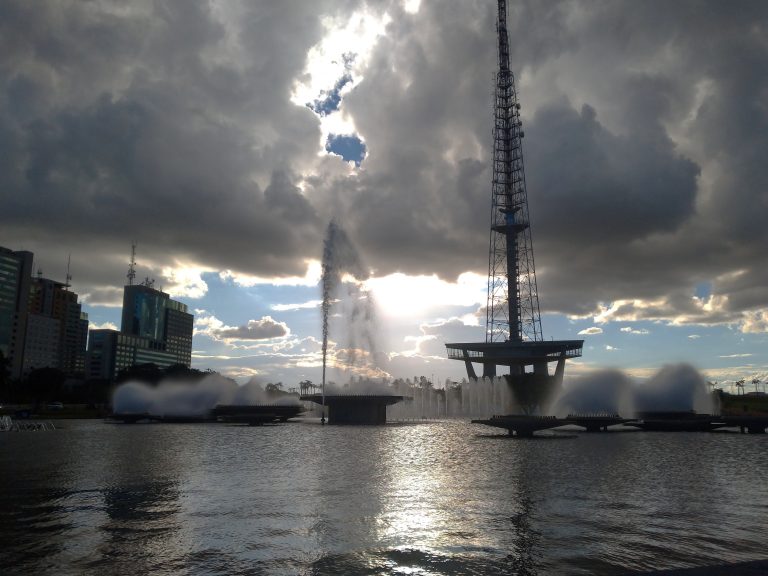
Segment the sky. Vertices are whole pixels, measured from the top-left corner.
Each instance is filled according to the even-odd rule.
[[[94,327],[117,327],[132,242],[137,242],[137,273],[188,305],[195,315],[193,365],[238,377],[285,383],[320,379],[320,263],[324,230],[332,218],[346,230],[370,273],[361,287],[375,299],[376,370],[394,377],[462,378],[463,364],[446,360],[444,342],[483,340],[490,212],[492,90],[495,61],[495,2],[488,0],[149,1],[9,0],[0,4],[0,246],[33,251],[44,276],[63,280],[70,255],[72,282]],[[768,377],[768,22],[765,1],[510,1],[508,23],[512,66],[522,106],[524,152],[532,234],[545,338],[585,340],[584,357],[569,364],[569,375],[614,366],[642,378],[669,362],[690,362],[715,381]],[[331,329],[331,353],[340,359],[350,350],[341,322]],[[334,375],[339,379],[364,372],[354,369]]]

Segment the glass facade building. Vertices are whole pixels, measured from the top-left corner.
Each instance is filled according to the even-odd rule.
[[[22,372],[30,287],[33,261],[33,253],[25,251],[14,251],[0,246],[0,351],[10,362],[10,374],[12,378],[19,378]]]
[[[121,331],[125,333],[157,340],[163,340],[165,332],[165,311],[171,298],[168,294],[150,287],[142,285],[124,286]]]
[[[147,285],[130,285],[124,287],[121,331],[107,330],[91,330],[88,348],[88,376],[94,378],[114,379],[120,371],[134,365],[152,363],[162,368],[177,364],[189,367],[191,363],[193,316],[187,312],[187,305],[171,299],[168,294]]]

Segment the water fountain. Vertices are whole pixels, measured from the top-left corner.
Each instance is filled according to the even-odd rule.
[[[402,400],[402,396],[394,395],[385,390],[364,390],[354,385],[345,390],[327,390],[327,384],[329,321],[333,305],[337,303],[338,292],[342,284],[342,277],[345,272],[357,279],[363,278],[366,272],[359,255],[343,229],[336,222],[330,221],[324,241],[322,267],[322,381],[320,393],[303,394],[300,399],[321,405],[321,423],[325,422],[326,407],[330,424],[382,424],[386,422],[387,407]],[[353,366],[358,359],[357,342],[359,338],[370,353],[364,359],[375,363],[376,350],[373,325],[373,301],[369,294],[354,286],[350,290],[349,299],[350,307],[346,315],[348,326],[347,335],[350,339],[348,363]],[[334,366],[337,358],[334,354]]]

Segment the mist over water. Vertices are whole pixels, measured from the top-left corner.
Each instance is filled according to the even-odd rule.
[[[606,369],[576,379],[565,385],[560,395],[556,398],[550,411],[554,415],[565,416],[569,413],[587,413],[634,414],[635,408],[633,382],[628,376],[619,370],[613,369]]]
[[[142,382],[134,381],[125,383],[117,387],[113,395],[113,411],[119,414],[148,414],[154,416],[170,416],[203,417],[217,405],[292,404],[299,404],[298,398],[291,396],[283,396],[275,397],[267,393],[259,383],[254,380],[242,385],[222,376],[213,374],[192,382],[175,380],[162,382],[157,386],[151,386]]]
[[[602,370],[574,379],[565,385],[561,393],[553,402],[549,412],[558,416],[565,416],[569,413],[610,413],[630,417],[642,412],[694,411],[704,414],[712,414],[716,408],[713,398],[707,387],[706,380],[697,369],[686,363],[663,366],[659,371],[646,381],[634,380],[619,370]]]
[[[712,413],[714,407],[712,396],[707,387],[706,381],[699,371],[687,364],[666,365],[647,382],[637,387],[635,398],[635,405],[638,412],[647,411],[686,411],[693,410],[700,413]]]

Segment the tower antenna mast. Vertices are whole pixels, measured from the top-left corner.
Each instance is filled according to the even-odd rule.
[[[496,76],[494,111],[494,135],[491,225],[489,245],[489,274],[487,288],[486,342],[506,342],[539,341],[543,339],[532,245],[522,150],[523,131],[513,73],[510,68],[508,34],[506,24],[506,0],[498,0],[498,69]]]
[[[72,277],[70,273],[71,258],[71,254],[72,253],[68,254],[68,259],[66,272],[65,289],[66,290],[70,289]]]
[[[129,285],[133,285],[133,282],[136,276],[135,268],[136,266],[136,258],[135,260],[136,252],[136,242],[132,242],[131,258],[127,275]]]

